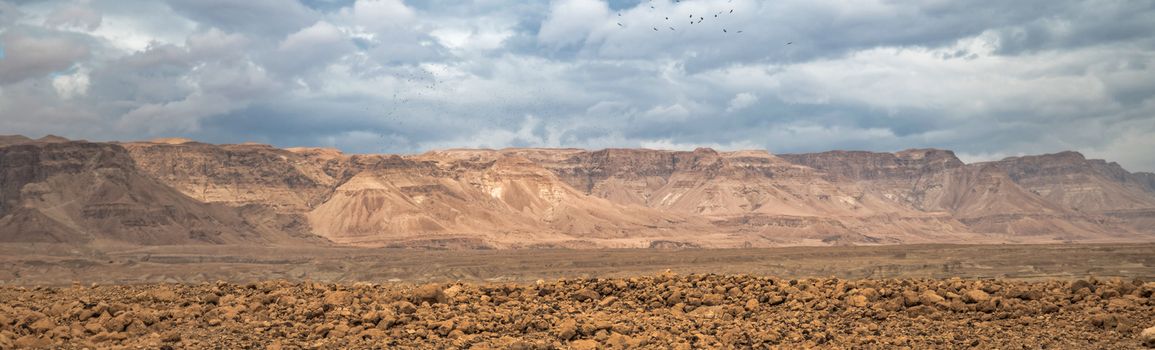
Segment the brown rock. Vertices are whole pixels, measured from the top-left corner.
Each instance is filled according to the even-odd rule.
[[[446,336],[455,329],[455,323],[451,320],[447,320],[436,324],[435,330],[436,330],[438,334],[442,336]]]
[[[52,346],[52,341],[45,337],[34,335],[27,335],[16,339],[13,343],[16,348],[25,349],[46,348]]]
[[[353,298],[352,294],[346,291],[332,291],[325,294],[323,301],[325,304],[336,305],[348,305],[352,303]]]
[[[569,344],[570,349],[577,350],[598,350],[598,343],[593,340],[586,339],[584,340],[575,340]]]
[[[747,311],[751,311],[756,310],[759,306],[760,304],[757,299],[749,299],[745,304],[745,306],[744,306]]]
[[[617,302],[618,298],[615,296],[609,296],[604,298],[598,303],[599,308],[600,307],[607,307],[611,306]]]
[[[853,307],[857,307],[859,308],[867,306],[868,300],[866,296],[862,295],[854,295],[847,298],[847,304]]]
[[[969,304],[980,303],[987,301],[991,298],[989,294],[981,290],[970,290],[965,292],[962,296],[963,301]]]
[[[1089,282],[1085,280],[1079,280],[1072,282],[1069,288],[1069,290],[1072,294],[1077,293],[1082,289],[1086,289],[1090,292],[1094,292],[1095,286]]]
[[[414,304],[404,301],[399,301],[394,304],[394,306],[399,313],[404,314],[411,314],[416,312],[417,308]]]
[[[29,325],[29,329],[37,333],[44,333],[56,327],[56,324],[48,317],[44,317]]]
[[[576,336],[578,331],[577,322],[573,319],[565,319],[558,323],[555,327],[555,331],[559,339],[566,341],[572,339]]]
[[[452,301],[456,299],[460,295],[465,291],[460,285],[453,285],[448,288],[444,289],[443,293],[448,301]]]
[[[723,295],[714,293],[705,295],[702,299],[702,304],[709,306],[714,306],[723,304],[725,300]]]
[[[945,301],[945,298],[932,291],[926,291],[918,296],[919,304],[926,306],[934,306]]]
[[[583,302],[589,300],[596,300],[600,299],[601,295],[597,292],[591,289],[583,288],[573,294],[574,299],[580,302]]]
[[[1139,339],[1144,346],[1150,348],[1155,348],[1155,327],[1150,327],[1143,330],[1140,334]]]
[[[149,293],[149,297],[152,301],[157,302],[173,302],[179,299],[179,296],[173,291],[169,289],[158,289],[160,290],[155,290]]]
[[[1133,325],[1132,324],[1131,320],[1124,315],[1120,314],[1096,314],[1090,318],[1090,321],[1093,326],[1103,329],[1126,329]]]
[[[427,302],[431,304],[438,303],[444,303],[447,301],[447,297],[441,285],[437,284],[427,284],[414,289],[412,296],[414,302],[419,304],[423,302]]]

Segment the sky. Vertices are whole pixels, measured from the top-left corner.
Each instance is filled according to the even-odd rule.
[[[417,153],[440,148],[569,147],[599,149],[608,147],[758,149],[787,153],[845,150],[891,151],[929,147],[953,150],[966,162],[1070,150],[1117,162],[1133,172],[1155,170],[1155,1],[1067,0],[772,0],[564,0],[542,1],[520,0],[0,0],[0,134],[54,135],[100,141],[184,137],[215,143],[261,142],[275,145],[335,147],[349,153]]]

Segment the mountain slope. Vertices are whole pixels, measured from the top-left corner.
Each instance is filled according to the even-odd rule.
[[[285,237],[286,233],[269,229],[247,222],[241,215],[230,208],[200,203],[139,172],[127,151],[119,145],[81,142],[57,142],[53,143],[27,143],[0,148],[0,213],[0,241],[74,243],[107,242],[152,245],[250,243],[270,243]]]

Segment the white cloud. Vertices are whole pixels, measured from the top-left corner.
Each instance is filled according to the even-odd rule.
[[[755,94],[747,92],[737,94],[733,99],[731,99],[726,109],[726,113],[731,113],[745,109],[757,103],[758,102],[758,98]]]
[[[49,27],[60,28],[69,28],[90,31],[96,30],[102,24],[102,14],[89,6],[91,1],[85,0],[79,0],[71,4],[60,7],[51,12],[44,21],[44,24]]]
[[[52,80],[52,84],[57,93],[61,98],[66,99],[83,96],[87,94],[90,83],[89,75],[87,69],[76,69],[75,73],[64,75],[59,75]]]
[[[351,24],[364,28],[371,31],[381,31],[393,28],[403,27],[411,25],[416,18],[416,12],[403,3],[401,0],[357,0],[351,8],[347,8],[343,11],[343,15],[350,19]]]
[[[553,46],[563,46],[582,42],[589,35],[590,31],[596,28],[615,24],[607,21],[610,16],[610,10],[605,2],[597,0],[554,0],[551,4],[551,8],[549,14],[541,24],[541,28],[537,37],[540,43]]]

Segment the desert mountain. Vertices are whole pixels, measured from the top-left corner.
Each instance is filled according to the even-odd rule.
[[[135,161],[123,147],[114,144],[58,141],[47,142],[22,142],[0,148],[0,242],[35,242],[151,245],[249,243],[268,244],[290,240],[319,241],[301,233],[268,226],[259,211],[245,211],[235,208],[198,201],[143,173],[135,165]],[[292,238],[291,233],[297,233],[299,238]]]
[[[950,151],[926,149],[889,153],[836,151],[810,154],[775,155],[762,151],[607,149],[595,151],[560,149],[446,150],[414,155],[349,155],[325,148],[277,148],[259,144],[211,145],[180,138],[126,143],[71,142],[55,138],[35,140],[20,136],[1,136],[0,141],[0,241],[139,244],[344,244],[365,246],[450,248],[595,247],[730,247],[787,245],[1092,241],[1149,241],[1155,237],[1155,174],[1130,173],[1113,163],[1085,158],[1072,152],[965,165]]]

